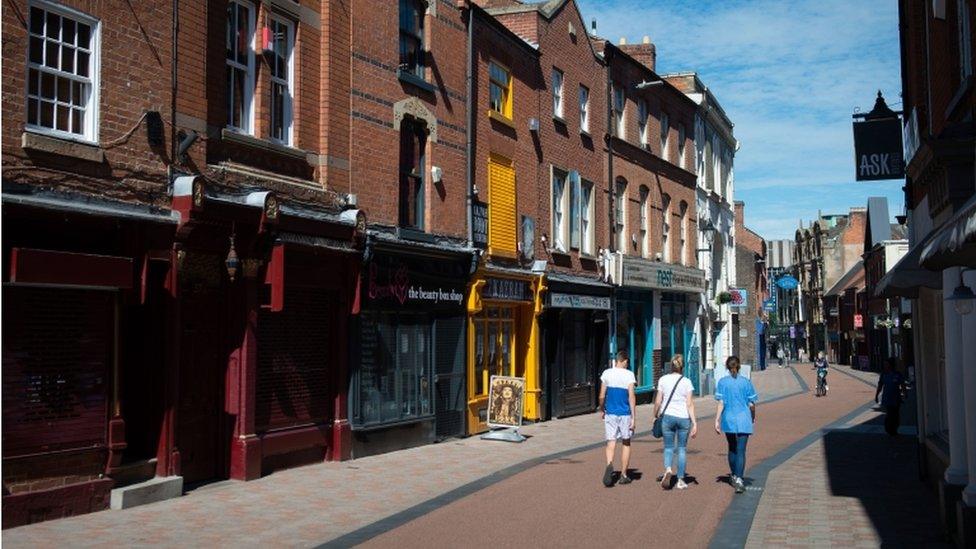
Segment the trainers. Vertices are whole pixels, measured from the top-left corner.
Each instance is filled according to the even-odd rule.
[[[618,480],[618,484],[628,484],[632,482],[634,480],[629,477],[625,475],[622,475],[620,479]]]
[[[737,477],[736,478],[734,486],[735,488],[735,493],[740,494],[744,492],[745,490],[744,483],[742,479]]]
[[[611,487],[613,483],[613,472],[614,472],[612,464],[608,464],[605,469],[603,477],[603,484],[607,487]]]
[[[662,488],[666,489],[670,489],[670,484],[673,474],[670,468],[665,470],[665,471],[661,479],[661,484]]]
[[[679,479],[677,482],[675,487],[679,490],[683,490],[687,488],[688,486],[686,482],[682,479]]]

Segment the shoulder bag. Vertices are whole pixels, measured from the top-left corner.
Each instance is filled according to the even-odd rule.
[[[663,438],[663,431],[662,420],[664,413],[667,409],[678,386],[683,379],[682,375],[674,386],[664,406],[661,410],[659,415],[655,417],[652,428],[652,436],[655,438]]]

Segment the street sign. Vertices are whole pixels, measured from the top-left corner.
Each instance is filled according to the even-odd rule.
[[[777,287],[787,290],[793,290],[797,288],[799,284],[798,280],[791,275],[787,274],[778,278],[775,283]]]

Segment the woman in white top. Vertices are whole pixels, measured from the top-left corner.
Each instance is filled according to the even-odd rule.
[[[683,376],[683,355],[675,354],[670,361],[670,373],[661,377],[658,382],[654,406],[654,418],[663,415],[662,425],[664,444],[664,464],[665,470],[661,482],[663,489],[670,489],[674,473],[672,468],[673,454],[677,445],[677,489],[688,488],[685,480],[686,450],[689,434],[693,439],[697,433],[697,424],[693,399],[693,387],[691,381]]]

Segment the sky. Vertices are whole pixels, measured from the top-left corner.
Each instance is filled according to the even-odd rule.
[[[577,0],[586,22],[597,19],[597,34],[617,43],[622,36],[630,43],[639,43],[646,34],[657,47],[657,73],[695,71],[716,97],[732,121],[740,147],[734,159],[735,199],[745,201],[745,224],[767,239],[792,238],[801,219],[808,224],[819,213],[845,213],[853,206],[866,206],[868,196],[886,196],[892,216],[903,213],[903,180],[855,182],[851,114],[870,111],[879,88],[892,109],[901,111],[897,1],[883,0]]]

